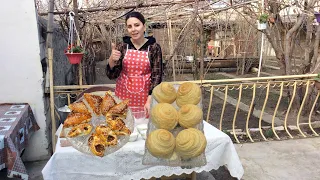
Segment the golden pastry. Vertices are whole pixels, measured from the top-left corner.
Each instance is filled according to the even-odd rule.
[[[200,130],[194,128],[190,128],[188,129],[182,130],[176,137],[176,151],[183,159],[187,159],[191,158],[196,157],[202,154],[205,150],[207,143],[206,139],[204,135]]]
[[[90,114],[74,113],[70,113],[67,117],[65,121],[64,122],[64,127],[68,127],[77,125],[82,123],[86,123],[90,121],[92,116]]]
[[[125,125],[125,124],[122,119],[118,118],[115,120],[107,120],[107,122],[108,126],[112,129],[111,130],[115,131],[116,130],[121,130]]]
[[[105,135],[106,141],[106,145],[109,146],[114,146],[118,144],[118,139],[116,134],[112,131],[106,136]]]
[[[177,96],[176,90],[173,85],[173,84],[166,82],[162,82],[154,88],[152,94],[156,100],[157,102],[162,103],[167,103],[171,104],[176,100],[176,96]]]
[[[106,135],[110,133],[112,131],[111,128],[106,125],[100,125],[96,126],[95,132],[98,134],[101,134]]]
[[[116,103],[113,97],[112,96],[110,91],[109,91],[107,92],[106,92],[101,104],[101,113],[102,115],[106,115],[106,114],[112,107],[116,105]]]
[[[86,114],[90,114],[90,113],[85,105],[83,101],[79,101],[81,102],[76,102],[71,104],[68,106],[72,113],[73,112],[74,112]]]
[[[123,120],[126,119],[126,113],[122,114],[111,114],[107,113],[106,117],[106,121],[115,120],[119,119]]]
[[[128,136],[132,133],[131,132],[128,127],[124,126],[122,129],[114,131],[116,134],[117,135],[122,136],[120,135]]]
[[[201,109],[196,105],[192,104],[186,104],[188,105],[183,105],[178,112],[178,121],[181,126],[185,128],[195,127],[196,125],[200,123],[203,117],[203,113]]]
[[[69,131],[68,136],[68,137],[72,138],[73,137],[87,135],[91,132],[92,128],[92,125],[91,125],[87,123],[83,123],[85,124],[80,124],[75,126]]]
[[[130,135],[131,133],[131,131],[126,126],[124,122],[121,118],[118,117],[114,120],[107,120],[107,123],[108,125],[111,129],[116,135]]]
[[[121,114],[125,113],[128,107],[129,101],[131,100],[127,99],[114,106],[108,111],[108,114]]]
[[[103,157],[106,147],[105,137],[104,139],[103,135],[99,134],[93,134],[89,137],[88,142],[88,144],[91,151],[94,155],[98,156]]]
[[[104,140],[106,143],[106,145],[110,146],[110,145],[112,146],[117,145],[118,141],[118,139],[115,133],[115,132],[112,131],[108,126],[104,125],[100,125],[96,127],[96,133],[99,134],[103,135],[104,139]]]
[[[153,156],[161,158],[169,158],[172,156],[175,146],[175,139],[172,133],[166,130],[162,129],[157,129],[149,134],[146,141],[146,146],[148,150]]]
[[[88,93],[84,93],[84,98],[87,103],[92,110],[93,113],[98,116],[101,114],[100,107],[102,102],[102,98],[100,96],[94,95]]]
[[[159,103],[153,107],[151,111],[151,118],[152,122],[158,129],[162,129],[171,130],[175,128],[178,122],[178,115],[177,111],[171,104],[165,103]]]
[[[200,87],[196,84],[188,82],[181,84],[179,88],[178,89],[177,93],[176,104],[180,107],[181,107],[186,104],[192,104],[196,105],[200,102],[201,98],[201,91]]]
[[[93,133],[93,135],[92,133],[88,139],[88,146],[91,146],[92,142],[93,142],[94,136],[98,135],[95,133]]]

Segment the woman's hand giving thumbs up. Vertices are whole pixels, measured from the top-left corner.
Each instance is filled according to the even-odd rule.
[[[121,56],[121,52],[116,49],[116,46],[113,42],[111,45],[112,49],[111,56],[110,54],[109,60],[109,64],[110,68],[113,68],[116,64],[118,60],[119,62],[119,60]]]

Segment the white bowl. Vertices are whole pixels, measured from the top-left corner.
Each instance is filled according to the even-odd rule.
[[[148,129],[148,125],[146,124],[139,124],[141,125],[137,125],[136,127],[140,134],[141,134],[142,131],[146,131]]]
[[[144,140],[145,139],[147,138],[147,130],[142,130],[144,131],[139,131],[139,132]]]
[[[129,138],[129,142],[133,142],[137,140],[139,135],[140,134],[135,132],[131,134]]]

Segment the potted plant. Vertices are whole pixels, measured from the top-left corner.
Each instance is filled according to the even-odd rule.
[[[65,50],[65,53],[69,60],[70,64],[79,64],[82,58],[84,53],[84,48],[83,50],[82,46],[79,46],[73,45],[72,44],[68,46],[67,50]]]
[[[319,12],[315,12],[314,14],[318,23],[320,23],[320,13]]]
[[[315,83],[315,87],[319,90],[320,90],[320,73],[318,73],[317,77],[314,78]]]
[[[258,29],[261,30],[266,29],[267,28],[268,14],[261,14],[259,17],[258,22],[259,20],[258,25]]]

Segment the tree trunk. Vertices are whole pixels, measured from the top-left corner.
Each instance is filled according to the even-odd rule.
[[[80,33],[79,24],[78,8],[78,4],[77,0],[73,0],[73,10],[75,14],[74,16],[74,20],[76,28],[76,31],[77,29],[78,33]],[[72,83],[76,85],[80,84],[79,83],[79,73],[78,69],[82,67],[79,67],[79,64],[73,64],[75,65],[71,65],[73,66],[72,73],[73,75],[74,73],[74,75]],[[74,43],[78,45],[78,42]],[[79,35],[80,37],[80,34]]]
[[[285,71],[286,75],[288,75],[292,74],[291,60],[290,55],[292,51],[292,48],[291,43],[295,43],[293,42],[292,42],[294,35],[294,34],[300,27],[304,21],[306,17],[305,13],[304,15],[303,13],[298,19],[294,26],[288,31],[285,37],[285,50],[284,54],[285,66]]]
[[[313,23],[313,19],[311,18],[307,18],[307,25],[306,42],[305,41],[306,45],[304,56],[304,60],[302,72],[305,73],[311,72],[310,71],[311,58],[312,42],[313,28],[312,21]]]
[[[314,54],[312,60],[312,73],[319,73],[320,71],[320,67],[319,69],[320,64],[319,51],[320,35],[320,26],[318,26],[317,29],[315,36],[314,47]]]

